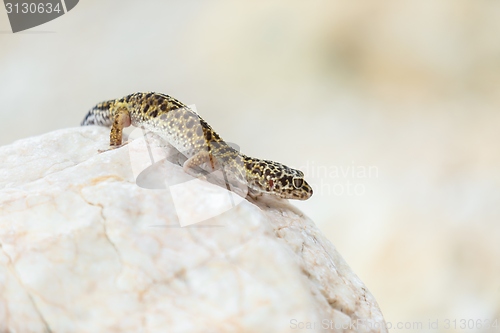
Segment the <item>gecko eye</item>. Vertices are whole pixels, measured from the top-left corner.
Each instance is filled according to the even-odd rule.
[[[303,183],[304,182],[302,178],[300,178],[294,177],[293,180],[293,185],[296,189],[300,189],[302,187]]]

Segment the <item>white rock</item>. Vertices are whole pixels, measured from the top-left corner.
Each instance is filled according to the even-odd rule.
[[[18,141],[0,150],[0,332],[324,332],[386,332],[384,320],[375,300],[330,243],[308,218],[287,201],[273,200],[247,201],[205,181],[191,179],[179,166],[163,160],[164,154],[156,149],[145,155],[136,141],[121,148],[98,154],[98,149],[107,149],[109,129],[96,127],[84,127],[62,130]],[[158,163],[144,172],[149,160],[151,155]],[[179,216],[183,216],[185,227],[181,227]],[[139,176],[142,187],[135,184]]]

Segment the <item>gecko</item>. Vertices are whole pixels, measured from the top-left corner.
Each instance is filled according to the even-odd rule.
[[[187,158],[182,166],[185,172],[192,175],[195,168],[201,168],[210,172],[217,170],[223,170],[231,184],[247,188],[249,196],[256,197],[265,194],[270,194],[283,199],[305,200],[311,197],[313,193],[311,186],[305,181],[303,172],[274,161],[259,159],[247,156],[230,146],[214,131],[210,125],[193,110],[178,100],[168,95],[152,92],[140,92],[131,94],[119,99],[114,99],[99,103],[89,110],[81,125],[97,125],[111,127],[110,134],[110,145],[112,149],[122,145],[123,128],[130,126],[140,127],[155,134],[166,141]]]

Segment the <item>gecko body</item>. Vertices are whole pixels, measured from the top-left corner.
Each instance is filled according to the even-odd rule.
[[[199,115],[177,99],[164,94],[150,92],[146,93],[135,93],[124,97],[99,103],[88,112],[81,125],[98,125],[111,127],[110,138],[110,145],[114,147],[122,145],[122,129],[131,125],[143,128],[156,134],[170,144],[187,158],[183,165],[184,171],[191,174],[195,167],[200,167],[206,171],[223,170],[230,183],[234,185],[248,187],[249,194],[253,196],[266,193],[282,198],[304,200],[309,198],[312,194],[312,189],[305,180],[302,171],[291,168],[277,162],[252,158],[241,153],[227,144]]]

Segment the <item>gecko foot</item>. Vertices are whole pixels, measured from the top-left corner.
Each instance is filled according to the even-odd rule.
[[[112,146],[111,146],[107,149],[104,150],[98,149],[98,152],[99,154],[109,151],[120,148],[128,144],[130,142],[128,141],[125,142],[120,145]]]

